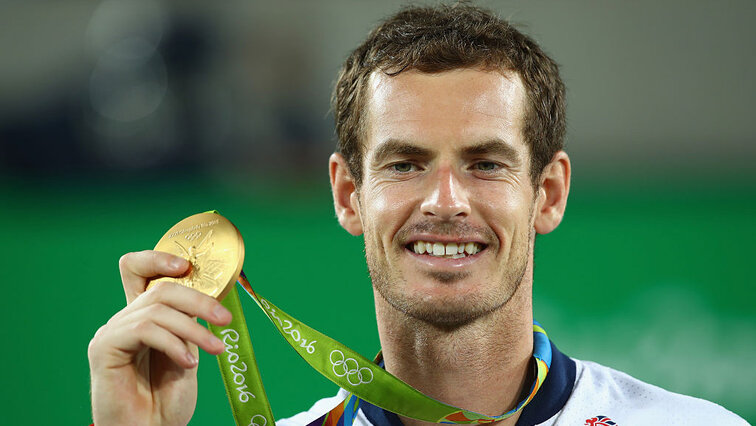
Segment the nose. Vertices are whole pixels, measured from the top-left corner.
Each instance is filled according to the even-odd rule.
[[[420,208],[422,213],[427,216],[434,216],[443,220],[450,220],[457,217],[465,217],[469,215],[471,210],[468,195],[463,186],[450,167],[444,167],[433,177],[434,181],[427,196],[423,201]]]

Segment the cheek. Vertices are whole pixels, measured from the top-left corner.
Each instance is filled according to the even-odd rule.
[[[366,219],[370,221],[369,227],[382,239],[390,242],[394,235],[402,225],[406,223],[412,213],[413,207],[416,203],[413,196],[418,193],[412,190],[405,185],[397,183],[383,185],[377,188],[365,197],[365,206],[367,209]]]
[[[511,243],[511,239],[530,226],[530,220],[531,198],[527,192],[511,186],[489,185],[483,185],[472,194],[475,201],[475,208],[492,229],[498,236],[501,243],[506,244]]]
[[[530,196],[519,184],[511,182],[489,181],[484,181],[472,186],[474,189],[474,199],[478,201],[484,209],[496,211],[503,211],[511,213],[516,212],[523,206],[527,204]]]

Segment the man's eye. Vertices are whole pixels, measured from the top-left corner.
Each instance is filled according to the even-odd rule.
[[[392,170],[396,172],[403,173],[405,173],[410,172],[414,170],[414,165],[410,163],[396,163],[391,166]]]
[[[488,161],[483,161],[475,163],[474,168],[481,171],[492,171],[496,170],[498,166],[496,163]]]

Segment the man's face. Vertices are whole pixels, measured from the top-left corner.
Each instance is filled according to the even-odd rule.
[[[524,90],[518,75],[474,69],[462,69],[433,74],[408,71],[393,77],[377,72],[371,76],[366,114],[367,122],[363,165],[364,179],[357,192],[359,213],[364,234],[367,260],[375,289],[389,304],[408,315],[444,327],[463,325],[497,309],[508,301],[522,280],[532,248],[534,192],[529,178],[529,152],[523,138]]]

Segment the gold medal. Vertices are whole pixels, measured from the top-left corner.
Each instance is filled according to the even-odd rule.
[[[170,253],[182,257],[192,264],[186,275],[177,278],[169,277],[158,277],[148,281],[147,290],[155,285],[157,281],[165,281],[174,282],[197,290],[221,301],[238,278],[242,268],[244,257],[244,246],[242,237],[237,228],[228,220],[216,212],[206,212],[187,217],[172,227],[158,242],[153,250]]]

